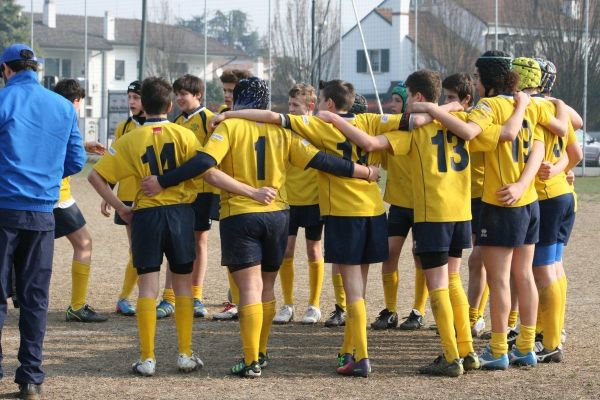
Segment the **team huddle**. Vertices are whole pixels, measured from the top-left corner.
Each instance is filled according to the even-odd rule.
[[[335,363],[339,375],[367,377],[371,372],[367,337],[366,286],[370,263],[382,263],[384,308],[370,325],[372,329],[418,330],[424,325],[425,305],[428,297],[444,354],[419,369],[419,373],[455,377],[475,369],[498,369],[562,361],[567,280],[561,259],[575,220],[576,202],[572,169],[583,158],[574,131],[582,126],[581,116],[563,102],[550,96],[558,72],[549,60],[512,56],[500,51],[488,51],[478,58],[474,74],[458,73],[441,80],[439,72],[419,69],[392,90],[391,114],[371,114],[351,83],[342,80],[320,81],[319,90],[302,83],[290,89],[287,115],[269,111],[269,89],[265,81],[239,70],[225,71],[221,77],[225,103],[215,114],[203,106],[204,81],[188,74],[171,83],[154,76],[129,84],[128,99],[132,116],[117,126],[114,143],[105,153],[96,143],[86,143],[87,148],[104,154],[87,178],[103,199],[101,210],[107,217],[115,209],[115,223],[126,227],[131,249],[115,311],[137,317],[140,353],[132,371],[147,377],[156,374],[154,343],[157,320],[175,314],[178,345],[178,370],[191,373],[204,365],[192,348],[193,318],[210,316],[203,302],[203,286],[208,263],[208,234],[213,220],[220,220],[221,264],[227,267],[229,299],[213,319],[238,319],[244,356],[230,368],[233,375],[258,378],[270,362],[268,344],[272,323],[284,324],[294,320],[294,250],[299,228],[304,227],[308,262],[308,303],[300,322],[314,325],[323,319],[320,305],[325,263],[331,263],[336,307],[325,322],[326,327],[344,326],[343,338]],[[86,303],[91,255],[91,239],[65,179],[56,211],[56,237],[67,236],[74,246],[72,299],[65,318],[72,321],[97,322],[107,320]],[[399,257],[411,228],[415,266],[414,305],[407,318],[399,325],[397,301]],[[485,334],[484,310],[489,297],[491,333],[482,354],[475,351],[472,337]],[[56,91],[77,105],[85,94],[70,81],[58,83]],[[471,248],[467,291],[462,285],[460,269],[463,250]],[[159,303],[159,275],[164,255],[168,262],[165,286]],[[283,304],[277,311],[274,287],[279,274]],[[181,114],[171,123],[167,118],[174,97]],[[377,184],[382,168],[388,171],[384,195]],[[139,292],[135,308],[128,300],[137,284]],[[445,102],[438,106],[443,91]]]

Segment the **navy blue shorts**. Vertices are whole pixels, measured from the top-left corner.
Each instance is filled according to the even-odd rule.
[[[78,230],[87,224],[83,215],[76,204],[75,202],[72,205],[66,208],[54,208],[53,212],[55,220],[55,230],[54,237],[57,239],[70,234]]]
[[[575,221],[574,203],[574,197],[572,193],[568,193],[552,198],[539,201],[540,222],[539,233],[539,240],[538,244],[543,245],[555,244],[559,242],[566,244],[569,238]]]
[[[114,215],[114,223],[118,225],[128,225],[128,223],[123,220],[115,210]],[[132,201],[122,201],[126,206],[130,207],[134,204],[133,203]]]
[[[265,272],[274,272],[278,271],[282,262],[287,242],[289,218],[289,210],[271,212],[242,214],[224,218],[219,224],[221,240],[222,265],[226,266],[233,272],[256,265],[261,265],[261,270]]]
[[[471,198],[471,211],[472,215],[471,226],[472,234],[477,236],[479,229],[482,202],[482,198]],[[476,243],[473,244],[476,245]]]
[[[194,231],[206,231],[210,230],[212,221],[211,220],[219,221],[219,208],[220,196],[212,193],[200,193],[192,204],[192,208],[194,212],[195,216]]]
[[[524,245],[537,244],[539,237],[539,228],[540,218],[539,203],[536,201],[532,203],[521,207],[504,207],[488,204],[482,201],[482,207],[480,225],[480,229],[477,235],[477,244],[481,246],[519,247]]]
[[[393,205],[390,205],[389,209],[387,222],[388,232],[388,237],[397,236],[406,237],[408,233],[414,224],[414,210],[410,208],[401,207]]]
[[[321,240],[324,223],[320,215],[319,205],[297,206],[290,205],[290,214],[289,229],[288,236],[297,236],[299,227],[305,227],[305,238],[309,240],[316,241]]]
[[[463,221],[459,222],[418,222],[414,224],[413,231],[415,254],[428,253],[448,252],[452,250],[454,252],[471,247],[471,230],[470,221]]]
[[[324,257],[326,263],[330,263],[352,265],[378,263],[387,260],[388,256],[387,225],[385,213],[378,216],[370,217],[350,217],[328,216],[324,217],[325,223],[325,241],[324,245],[325,253]]]
[[[191,273],[195,257],[194,214],[189,204],[177,204],[179,205],[162,206],[147,208],[134,211],[131,227],[132,231],[132,247],[133,263],[139,274],[161,271],[160,267],[162,263],[164,254],[169,262],[170,271],[179,274]]]

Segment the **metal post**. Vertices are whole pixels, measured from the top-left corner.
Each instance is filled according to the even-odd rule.
[[[147,9],[147,0],[142,0],[142,22],[141,31],[140,50],[139,71],[138,76],[138,80],[143,80],[145,73],[145,58],[146,36]]]
[[[342,0],[339,0],[339,22],[338,20],[339,26],[339,74],[338,78],[342,80],[342,43],[343,33],[342,12]]]
[[[90,97],[89,86],[89,81],[88,77],[89,73],[88,71],[89,67],[88,62],[88,29],[87,6],[87,0],[85,0],[84,3],[84,65],[85,93],[87,97]],[[87,105],[84,104],[83,129],[83,137],[85,142],[87,132]]]
[[[205,92],[203,100],[204,106],[205,108],[207,105],[207,93],[206,89],[207,81],[207,73],[206,73],[208,61],[207,60],[207,0],[204,0],[204,76]]]
[[[415,0],[415,39],[414,60],[414,71],[418,70],[418,1],[420,0]]]
[[[498,0],[495,0],[495,42],[494,49],[497,50],[498,50]]]
[[[269,69],[268,67],[269,75],[268,81],[269,93],[269,101],[268,108],[271,109],[272,103],[272,24],[271,17],[272,19],[271,12],[271,0],[269,0],[268,5],[268,57]]]
[[[31,15],[30,22],[30,46],[33,50],[34,32],[34,24],[33,5],[33,0],[31,0],[30,3],[30,11]]]
[[[585,155],[586,145],[585,133],[587,132],[587,102],[588,80],[588,70],[589,48],[590,45],[589,40],[589,0],[585,0],[585,22],[584,45],[585,46],[584,53],[584,77],[583,100],[583,129],[584,133],[582,139],[583,160],[582,165],[582,176],[585,176],[586,166],[586,159]]]
[[[368,68],[372,82],[375,91],[376,99],[377,103],[380,114],[383,114],[382,106],[381,103],[374,76],[372,69],[370,58],[368,52],[364,35],[358,14],[356,8],[355,0],[351,0],[355,17],[359,31],[364,50]]]
[[[319,85],[315,85],[314,74],[314,69],[315,47],[315,26],[316,0],[312,0],[311,24],[311,63],[310,61],[311,68],[311,84],[316,87]]]

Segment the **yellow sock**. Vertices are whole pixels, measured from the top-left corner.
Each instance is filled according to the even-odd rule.
[[[176,303],[176,299],[174,291],[172,288],[165,288],[163,292],[163,300],[167,301],[168,302],[172,305],[175,305]]]
[[[125,274],[121,292],[119,295],[119,299],[128,299],[136,285],[138,280],[138,276],[137,271],[133,265],[131,252],[130,251],[128,263],[125,270]]]
[[[203,287],[201,286],[192,285],[192,297],[195,299],[202,300],[203,298]]]
[[[72,262],[72,283],[71,306],[74,310],[78,310],[85,305],[86,301],[88,284],[90,272],[90,265],[74,260]]]
[[[345,290],[344,290],[342,277],[340,273],[332,274],[333,288],[334,286],[334,292],[336,304],[340,305],[345,311],[346,308],[346,301]]]
[[[518,319],[518,311],[514,310],[511,310],[509,314],[508,322],[508,326],[509,328],[513,328],[516,326]]]
[[[542,302],[542,295],[541,291],[538,291],[539,298],[537,314],[536,323],[536,335],[542,333],[543,331],[543,321],[544,315],[543,317]]]
[[[176,308],[175,317],[178,342],[178,348],[179,354],[185,354],[190,357],[192,353],[192,341],[193,319],[193,298],[186,296],[177,296],[175,299],[175,310]]]
[[[561,313],[560,320],[561,326],[560,325],[561,332],[564,328],[565,318],[566,311],[567,295],[567,286],[568,286],[566,274],[561,277],[558,280],[560,286],[562,303],[561,304]]]
[[[385,305],[387,309],[391,312],[397,312],[397,294],[399,282],[399,278],[398,269],[393,272],[387,273],[382,273],[382,278],[384,294]]]
[[[280,269],[279,274],[281,285],[282,295],[283,293],[284,304],[290,305],[294,305],[293,298],[294,269],[293,258],[284,258]]]
[[[492,332],[490,342],[490,348],[492,355],[496,358],[508,353],[507,332]]]
[[[309,295],[308,304],[320,309],[320,298],[324,277],[324,259],[314,261],[308,261],[309,269]]]
[[[432,310],[440,336],[446,361],[451,362],[460,357],[459,356],[454,327],[454,320],[451,302],[450,299],[449,289],[445,288],[439,288],[430,292],[430,302]]]
[[[485,310],[489,297],[489,287],[486,283],[486,285],[479,304],[479,316],[484,316],[485,314]]]
[[[553,350],[560,345],[561,333],[561,324],[560,322],[562,302],[562,295],[559,281],[557,280],[541,290],[539,299],[540,303],[541,312],[543,316],[542,324],[543,338],[543,344],[545,348]]]
[[[361,299],[351,304],[348,304],[348,319],[351,320],[351,324],[350,328],[352,332],[352,336],[355,348],[355,358],[357,362],[368,357],[367,332],[367,324],[366,307],[364,299]]]
[[[464,357],[474,351],[469,318],[469,307],[468,300],[461,281],[460,273],[456,272],[457,273],[449,273],[449,295],[451,303],[454,320],[454,326],[456,334],[457,347],[460,357]]]
[[[238,308],[239,312],[240,332],[243,348],[244,358],[246,365],[250,365],[254,361],[258,361],[258,357],[261,331],[263,319],[263,303],[255,303],[247,305]]]
[[[479,309],[477,308],[469,308],[469,319],[471,327],[473,327],[475,324],[479,316]]]
[[[148,359],[148,358],[155,359],[154,348],[154,342],[156,327],[156,300],[153,298],[142,297],[138,299],[136,310],[137,308],[137,316],[138,330],[140,349],[140,358],[142,361]]]
[[[425,274],[421,268],[415,268],[415,296],[413,308],[419,311],[421,315],[425,315],[425,307],[427,299],[429,295],[425,279]]]
[[[228,273],[229,286],[231,294],[232,302],[234,304],[239,304],[239,289],[235,282],[232,274],[228,270],[227,275]]]
[[[262,303],[263,314],[262,325],[260,333],[259,352],[267,355],[267,347],[272,324],[273,319],[276,313],[276,300],[271,301]]]
[[[346,317],[346,322],[344,328],[344,333],[343,342],[340,350],[340,354],[353,354],[354,352],[354,344],[352,335],[352,331],[348,322],[348,314]]]
[[[535,342],[535,326],[526,326],[521,324],[520,329],[519,335],[517,337],[516,342],[516,346],[519,351],[523,354],[533,351]]]

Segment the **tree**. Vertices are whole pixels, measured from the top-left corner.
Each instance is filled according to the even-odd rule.
[[[274,51],[273,92],[276,95],[287,95],[289,89],[293,84],[301,82],[316,84],[319,78],[325,80],[335,77],[339,68],[339,14],[340,10],[333,7],[331,0],[317,1],[315,7],[315,49],[312,48],[311,3],[307,0],[285,0],[282,8],[281,0],[277,0],[275,7],[272,38]]]
[[[27,23],[24,19],[19,16],[22,9],[20,5],[16,4],[14,0],[2,0],[0,3],[0,48],[3,49],[9,45],[15,43],[22,43],[27,41],[26,27]]]

